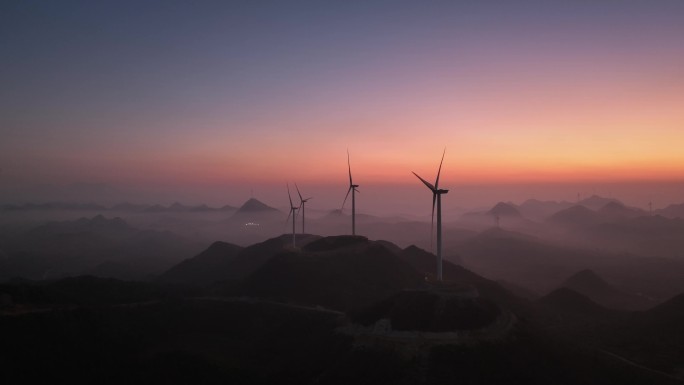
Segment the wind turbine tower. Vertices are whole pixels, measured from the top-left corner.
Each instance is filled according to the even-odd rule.
[[[420,180],[432,191],[433,195],[432,217],[431,228],[431,240],[433,235],[435,208],[435,203],[437,208],[437,277],[438,281],[442,281],[443,276],[442,273],[442,223],[441,200],[441,195],[448,193],[449,190],[444,189],[440,189],[438,185],[441,172],[441,169],[445,153],[445,149],[441,160],[434,186],[414,172],[412,173]]]
[[[355,230],[355,193],[359,191],[357,189],[358,185],[353,184],[352,176],[351,172],[349,152],[347,150],[348,158],[349,184],[349,188],[343,202],[342,209],[343,209],[350,192],[352,193],[352,235],[356,235]]]
[[[296,211],[300,208],[298,207],[293,205],[293,203],[291,197],[289,188],[289,184],[287,184],[288,197],[289,199],[290,205],[290,209],[286,222],[289,220],[290,216],[292,216],[292,241],[293,247],[296,247],[295,230],[295,223]]]
[[[305,199],[304,200],[300,192],[296,183],[295,184],[300,200],[300,204],[302,216],[302,233],[305,234],[305,203],[309,200],[313,198],[314,197],[310,197]]]

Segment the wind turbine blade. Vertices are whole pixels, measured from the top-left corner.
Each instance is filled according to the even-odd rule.
[[[438,171],[438,172],[435,184],[435,187],[437,190],[438,186],[439,180],[441,172],[441,169],[445,153],[446,149],[446,147],[445,147]]]
[[[353,185],[351,171],[350,164],[350,160],[349,151],[347,150],[348,159],[348,163],[349,177],[350,186]]]
[[[307,201],[314,198],[312,197],[308,197],[310,198],[306,198],[305,201]]]
[[[344,200],[343,203],[341,210],[343,210],[345,204],[350,192],[351,192],[352,188],[351,185],[350,188],[348,190]]]
[[[415,176],[421,180],[430,190],[434,192],[436,190],[435,186],[434,186],[422,178],[414,172],[412,172]]]
[[[301,201],[303,201],[302,195],[301,194],[296,183],[295,184],[297,191],[298,194],[300,198],[300,204],[301,206]]]
[[[290,217],[292,213],[292,209],[291,208],[286,219],[285,223],[289,222]]]
[[[433,252],[434,231],[434,222],[435,206],[437,195],[436,193],[433,193],[433,202],[432,209],[431,228],[431,240],[430,242],[431,252]]]
[[[290,202],[290,207],[292,208],[293,206],[291,197],[289,188],[289,184],[287,184],[288,197]]]

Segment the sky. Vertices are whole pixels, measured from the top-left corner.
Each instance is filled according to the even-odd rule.
[[[431,204],[430,193],[410,172],[434,180],[442,151],[446,148],[441,185],[452,190],[444,201],[446,208],[485,205],[497,200],[574,199],[578,193],[613,195],[644,208],[648,201],[684,202],[684,2],[680,1],[223,1],[8,1],[0,3],[0,200],[135,200],[238,205],[251,195],[276,205],[286,205],[285,183],[296,183],[317,197],[315,205],[338,207],[347,189],[347,149],[350,153],[355,182],[360,184],[359,208],[371,211],[384,205],[400,212]]]

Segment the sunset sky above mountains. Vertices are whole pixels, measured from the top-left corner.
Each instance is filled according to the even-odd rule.
[[[632,200],[684,197],[684,1],[341,1],[73,2],[5,1],[0,7],[0,45],[3,55],[0,77],[0,198],[17,202],[45,187],[85,183],[107,184],[121,191],[166,191],[162,199],[238,203],[255,187],[266,199],[278,199],[287,180],[340,194],[319,194],[319,205],[338,205],[345,193],[347,147],[351,154],[355,180],[369,191],[368,200],[428,194],[409,171],[433,180],[442,150],[447,147],[442,184],[452,190],[444,205],[458,205],[459,190],[477,196],[477,186],[519,186],[510,191],[537,192],[538,198],[570,199],[599,185],[600,192],[630,195]]]

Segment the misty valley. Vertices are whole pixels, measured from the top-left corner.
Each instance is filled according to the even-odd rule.
[[[446,213],[440,223],[442,264],[439,270],[432,221],[406,215],[378,216],[352,212],[348,210],[308,208],[304,217],[297,209],[288,213],[253,198],[238,206],[116,204],[112,206],[67,203],[7,204],[0,208],[0,332],[4,347],[0,356],[0,380],[6,384],[61,382],[91,383],[388,384],[678,384],[684,380],[684,203],[648,211],[628,206],[616,199],[593,196],[576,202],[528,200],[521,203],[500,202],[490,208]]]

